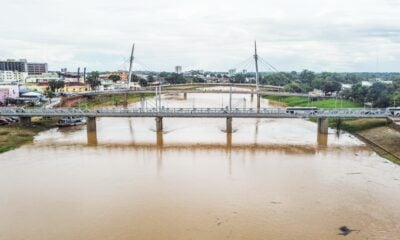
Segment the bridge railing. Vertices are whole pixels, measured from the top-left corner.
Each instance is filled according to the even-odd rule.
[[[56,109],[36,108],[31,109],[15,108],[0,108],[0,116],[73,116],[130,116],[153,116],[157,115],[179,116],[179,117],[195,115],[196,116],[227,116],[232,115],[238,117],[254,116],[257,117],[300,117],[308,118],[331,117],[338,117],[349,118],[353,117],[357,118],[368,117],[388,117],[394,114],[387,109],[306,109],[284,108],[263,108],[259,109],[255,108],[199,108],[132,108],[122,109],[110,108],[94,110],[74,108],[60,108]]]

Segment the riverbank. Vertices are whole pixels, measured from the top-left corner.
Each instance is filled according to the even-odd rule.
[[[17,123],[10,125],[0,126],[0,154],[17,148],[25,144],[33,142],[34,137],[40,132],[50,129],[56,126],[58,119],[52,119],[32,118],[32,125],[28,127],[26,126],[22,126]]]
[[[371,146],[374,151],[381,156],[400,165],[400,132],[392,129],[386,119],[358,119],[348,120],[330,119],[329,122],[330,127],[334,128],[338,128],[348,132],[356,136]],[[269,100],[271,105],[274,105],[282,107],[307,107],[330,108],[342,107],[345,108],[358,108],[362,107],[360,104],[345,100],[326,99],[317,101],[309,101],[308,98],[300,97],[287,97],[265,96],[264,98]]]
[[[10,125],[0,126],[0,154],[17,148],[27,143],[31,143],[36,135],[42,131],[48,130],[52,128],[57,127],[58,118],[50,119],[32,118],[32,125],[28,127],[26,126],[22,126],[16,123]],[[85,101],[78,103],[77,101],[76,107],[92,109],[97,108],[112,106],[118,106],[123,105],[125,100],[125,96],[113,96],[111,97],[97,97],[93,99],[85,99]],[[141,95],[133,93],[128,95],[128,105],[140,101],[140,97],[153,97],[155,94],[145,94]]]
[[[270,96],[263,96],[263,98],[269,100],[272,106],[273,105],[279,106],[298,107],[307,107],[330,108],[358,108],[363,107],[361,104],[353,102],[348,100],[338,99],[339,100],[333,99],[309,100],[309,98],[305,97],[292,97]]]
[[[97,96],[92,99],[86,99],[81,102],[77,103],[77,107],[82,108],[92,109],[97,108],[113,106],[119,106],[124,105],[125,101],[125,95],[116,95],[114,96]],[[128,104],[130,104],[135,103],[140,101],[141,97],[147,98],[156,96],[152,93],[141,94],[135,93],[132,93],[128,94],[127,99]]]

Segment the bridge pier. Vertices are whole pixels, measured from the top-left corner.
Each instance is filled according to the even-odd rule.
[[[257,94],[257,109],[259,110],[261,106],[261,95],[259,94]]]
[[[232,130],[232,117],[227,117],[226,120],[226,133],[230,134],[230,133],[234,132]]]
[[[156,132],[158,133],[162,133],[163,131],[163,118],[161,117],[157,117],[155,118],[156,124]]]
[[[328,118],[318,118],[318,133],[323,134],[328,134],[328,130],[329,124]]]
[[[96,146],[97,144],[97,130],[96,121],[96,117],[88,117],[87,120],[87,141],[89,146]]]
[[[31,126],[31,117],[20,117],[20,124],[23,126]]]

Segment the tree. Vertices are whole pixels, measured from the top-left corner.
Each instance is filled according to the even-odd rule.
[[[131,82],[139,82],[139,81],[141,78],[135,74],[133,73],[132,72],[131,78]]]
[[[386,84],[379,82],[375,82],[370,88],[367,95],[367,99],[372,102],[374,107],[379,107],[384,108],[390,106],[391,103],[390,98],[390,94],[388,90],[388,88]]]
[[[311,71],[307,70],[304,70],[300,73],[299,78],[299,79],[302,83],[310,85],[312,81],[315,77],[315,73]]]
[[[333,81],[325,81],[323,87],[322,91],[323,90],[325,94],[329,93],[338,92],[341,90],[341,84],[339,82]]]
[[[55,92],[59,89],[64,88],[65,84],[64,81],[60,80],[50,80],[48,83],[49,88],[48,90],[54,93]]]
[[[141,87],[147,87],[148,85],[148,81],[146,79],[140,78],[138,82]]]
[[[169,83],[172,84],[181,84],[186,83],[186,79],[184,78],[182,74],[173,73],[169,75],[164,79]]]
[[[87,83],[90,85],[92,90],[96,89],[101,83],[99,80],[99,72],[95,71],[96,72],[91,72],[86,79]]]
[[[109,78],[111,80],[114,82],[120,81],[121,79],[122,78],[118,75],[110,75]]]
[[[284,85],[284,90],[288,92],[290,92],[299,93],[304,92],[304,88],[303,90],[302,87],[298,84],[294,82],[293,82],[289,84],[285,86]]]
[[[153,76],[154,75],[150,75],[147,77],[147,81],[150,82],[154,82],[155,80]]]

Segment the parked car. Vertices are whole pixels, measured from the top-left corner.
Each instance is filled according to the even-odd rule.
[[[8,123],[6,120],[2,119],[0,119],[0,126],[5,125],[9,124]]]

